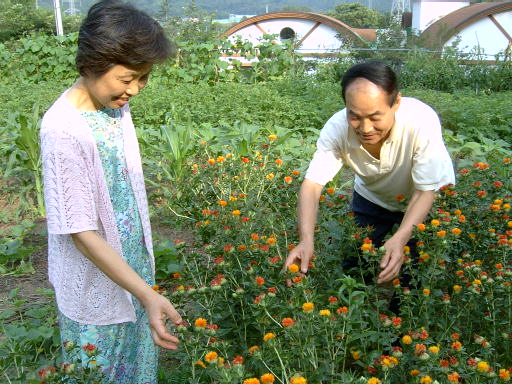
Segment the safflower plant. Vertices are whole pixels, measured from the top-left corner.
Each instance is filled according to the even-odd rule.
[[[190,177],[186,183],[193,187],[193,205],[186,208],[195,221],[196,242],[177,247],[180,269],[160,283],[173,303],[185,314],[188,321],[176,329],[182,341],[178,356],[183,366],[188,370],[190,383],[453,383],[497,383],[509,381],[512,373],[512,238],[510,160],[492,164],[479,162],[458,172],[457,186],[443,186],[428,219],[414,229],[418,258],[406,247],[402,274],[385,287],[374,285],[382,250],[375,247],[367,237],[369,229],[357,228],[350,210],[350,192],[328,185],[321,198],[314,257],[306,275],[301,274],[297,265],[283,271],[284,259],[298,241],[296,226],[296,197],[306,166],[278,145],[279,135],[269,135],[250,153],[238,154],[228,146],[207,146],[190,164]],[[365,258],[370,267],[362,271],[345,271],[341,265],[345,257]],[[400,301],[399,313],[390,312],[387,305],[392,294]]]

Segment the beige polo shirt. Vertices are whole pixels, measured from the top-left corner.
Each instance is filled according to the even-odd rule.
[[[391,211],[401,211],[405,208],[395,197],[402,194],[410,198],[415,190],[427,191],[436,190],[445,185],[455,183],[455,176],[452,162],[443,141],[439,118],[433,109],[417,99],[403,97],[395,116],[395,122],[388,137],[381,147],[380,159],[376,159],[364,149],[353,129],[348,126],[345,109],[338,112],[329,119],[321,131],[317,144],[317,149],[307,171],[305,178],[323,186],[334,177],[343,165],[349,166],[355,173],[355,191],[368,200]]]

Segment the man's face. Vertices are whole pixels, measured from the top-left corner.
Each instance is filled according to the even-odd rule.
[[[399,93],[395,102],[391,107],[389,104],[389,97],[385,91],[373,83],[363,78],[357,79],[347,87],[345,94],[347,113],[347,120],[349,125],[357,135],[362,146],[370,146],[379,145],[386,140],[395,121],[395,113],[398,109],[401,97]]]

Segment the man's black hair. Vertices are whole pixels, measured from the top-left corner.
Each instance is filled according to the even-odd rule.
[[[346,102],[345,98],[346,90],[351,83],[360,78],[363,78],[373,83],[386,92],[391,107],[395,102],[399,91],[398,80],[396,75],[392,68],[383,62],[375,60],[371,60],[366,62],[354,65],[345,72],[341,82],[343,100]]]

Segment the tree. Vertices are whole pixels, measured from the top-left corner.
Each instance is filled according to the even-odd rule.
[[[306,6],[294,5],[286,5],[288,6],[283,6],[281,9],[282,12],[313,12],[313,11],[310,7]]]
[[[326,12],[326,14],[335,18],[352,27],[359,28],[377,28],[382,27],[385,23],[385,17],[379,12],[368,8],[358,3],[352,3],[348,4],[340,4],[336,5],[333,11]]]

